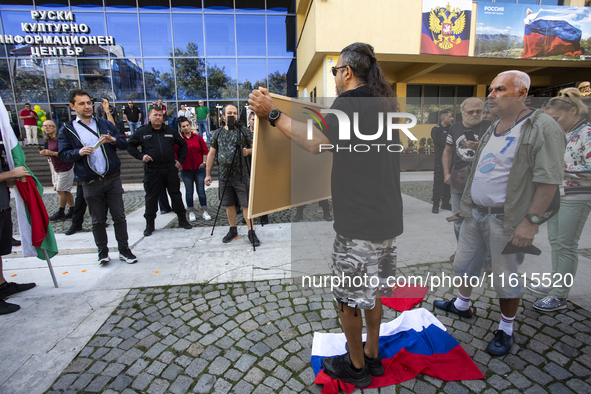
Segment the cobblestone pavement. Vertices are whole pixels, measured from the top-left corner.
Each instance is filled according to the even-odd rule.
[[[106,394],[123,393],[244,393],[318,393],[322,388],[313,384],[314,377],[310,363],[311,346],[314,331],[341,332],[336,307],[330,294],[322,289],[305,289],[291,284],[289,279],[212,285],[206,284],[132,289],[107,321],[54,383],[47,393],[102,392]],[[423,375],[395,386],[363,391],[370,393],[523,393],[591,393],[591,313],[570,303],[564,313],[540,314],[532,310],[533,296],[527,289],[515,322],[515,343],[509,355],[498,358],[491,358],[485,350],[501,317],[494,291],[485,286],[474,291],[476,317],[464,319],[437,310],[433,312],[443,323],[480,368],[486,379],[456,382],[445,382]],[[451,263],[433,263],[399,270],[399,275],[451,274]],[[433,311],[432,300],[453,296],[449,288],[441,287],[430,293],[420,306]],[[393,310],[384,307],[384,320],[390,320],[399,315]]]
[[[125,213],[129,214],[144,206],[144,199],[145,193],[142,191],[128,191],[123,193],[123,199],[125,207]],[[59,210],[58,197],[57,193],[46,193],[42,198],[46,207],[49,216],[58,211]],[[54,233],[62,233],[69,229],[72,223],[71,219],[51,221]],[[19,233],[15,203],[14,198],[11,200],[13,229],[13,235],[18,237]],[[83,225],[84,231],[90,231],[91,225],[91,219],[88,210],[87,210],[84,217],[84,221]],[[109,214],[107,223],[112,224],[112,221]]]

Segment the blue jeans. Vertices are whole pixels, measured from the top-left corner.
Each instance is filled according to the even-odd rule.
[[[209,129],[209,119],[204,119],[202,120],[197,120],[198,125],[199,129],[199,132],[202,137],[204,137],[203,131],[204,132],[205,130],[206,136],[207,136],[206,141],[210,141],[211,139]]]
[[[187,210],[193,210],[193,206],[194,184],[196,185],[200,204],[203,209],[207,209],[207,201],[205,191],[204,179],[206,175],[206,168],[191,170],[181,170],[181,177],[185,185],[186,191],[186,197]]]
[[[128,122],[129,127],[130,131],[131,134],[133,135],[136,129],[140,127],[141,127],[141,122]]]
[[[511,235],[505,235],[503,228],[504,214],[483,214],[473,207],[471,217],[466,217],[461,227],[457,250],[453,264],[453,273],[458,276],[477,277],[482,280],[481,276],[485,258],[490,254],[492,261],[493,286],[499,298],[504,299],[510,299],[519,298],[522,293],[522,282],[518,275],[518,268],[524,262],[525,253],[504,254],[501,253],[509,241]],[[484,279],[488,282],[491,278],[487,275]],[[476,284],[476,277],[473,283]]]

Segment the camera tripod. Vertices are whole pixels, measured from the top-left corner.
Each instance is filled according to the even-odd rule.
[[[245,141],[246,139],[244,133],[240,124],[236,123],[234,128],[237,128],[237,133],[238,140],[234,146],[234,152],[227,176],[226,180],[219,180],[224,182],[224,186],[216,214],[211,234],[213,236],[215,228],[219,215],[219,214],[226,191],[228,185],[227,184],[231,175],[233,169],[236,162],[236,158],[240,152],[242,155],[242,149],[247,147],[242,145],[243,137]],[[245,162],[247,173],[250,174],[250,166],[247,160],[244,160]],[[250,228],[254,231],[254,226],[252,218],[249,218],[250,224]],[[256,247],[253,239],[252,241],[253,251],[256,251]],[[231,132],[234,130],[227,129]],[[243,213],[244,216],[244,210]]]

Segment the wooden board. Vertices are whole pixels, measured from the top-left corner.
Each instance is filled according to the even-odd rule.
[[[332,166],[332,153],[313,154],[299,147],[275,127],[271,126],[267,120],[261,120],[255,116],[252,170],[250,185],[250,197],[248,211],[249,217],[255,217],[287,209],[296,206],[330,198],[330,178]],[[294,120],[306,123],[309,118],[304,112],[311,112],[303,107],[313,108],[318,111],[324,107],[316,104],[279,95],[271,94],[276,107]]]

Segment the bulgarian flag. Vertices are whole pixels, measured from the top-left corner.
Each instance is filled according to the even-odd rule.
[[[54,256],[58,253],[57,245],[44,203],[42,199],[43,189],[39,181],[28,168],[25,163],[25,155],[14,133],[2,99],[0,97],[0,130],[8,164],[10,169],[21,166],[26,166],[31,176],[26,176],[26,182],[15,181],[16,186],[14,190],[18,222],[21,237],[22,253],[23,257],[37,256],[39,259],[46,260]]]

